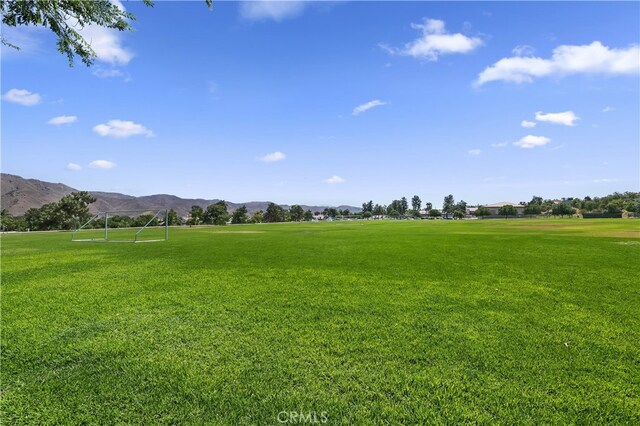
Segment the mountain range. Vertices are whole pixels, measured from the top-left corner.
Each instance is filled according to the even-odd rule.
[[[1,173],[0,177],[1,183],[1,193],[0,206],[14,216],[19,216],[23,214],[30,208],[38,208],[47,203],[57,202],[63,196],[79,190],[61,183],[54,183],[33,179],[26,179],[16,175]],[[220,200],[216,199],[211,200],[201,199],[186,199],[166,194],[159,194],[139,197],[117,193],[94,191],[88,191],[98,200],[89,206],[92,212],[104,211],[143,210],[158,208],[170,208],[175,210],[179,216],[187,217],[192,206],[197,205],[204,208]],[[260,210],[265,211],[270,201],[251,201],[244,203],[227,202],[228,210],[233,211],[244,204],[250,214]],[[321,211],[330,206],[317,206],[301,205],[304,210]],[[335,207],[342,210],[347,209],[353,212],[360,212],[361,208],[344,205]],[[287,210],[290,205],[280,205]]]

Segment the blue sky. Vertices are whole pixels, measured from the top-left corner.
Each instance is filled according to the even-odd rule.
[[[283,203],[359,205],[370,199],[380,203],[415,194],[439,206],[447,193],[471,203],[529,200],[533,194],[548,197],[603,195],[616,191],[640,190],[640,3],[597,3],[345,2],[325,4],[308,2],[266,3],[216,2],[212,12],[201,1],[189,2],[158,2],[152,9],[131,1],[123,5],[137,16],[134,32],[124,34],[95,28],[84,29],[99,56],[91,69],[78,62],[73,69],[55,49],[55,40],[45,29],[3,29],[4,37],[24,47],[19,53],[2,47],[2,172],[62,183],[81,189],[122,192],[133,195],[168,193],[183,197],[220,198],[235,202],[267,200]]]

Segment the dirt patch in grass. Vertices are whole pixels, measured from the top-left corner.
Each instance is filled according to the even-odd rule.
[[[544,230],[550,229],[567,230],[583,230],[585,227],[575,226],[569,226],[562,224],[543,224],[539,225],[526,225],[514,227],[510,227],[513,229],[532,229],[539,230],[537,229]]]
[[[6,248],[2,250],[2,254],[5,255],[24,254],[28,253],[32,253],[40,251],[39,249],[33,248]]]
[[[210,231],[210,233],[219,234],[261,234],[267,232],[265,231]]]
[[[605,231],[594,234],[594,236],[611,237],[634,238],[640,238],[640,231]]]

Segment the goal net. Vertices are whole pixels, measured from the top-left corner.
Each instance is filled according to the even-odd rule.
[[[99,212],[72,233],[71,241],[80,242],[154,242],[168,240],[168,209],[114,211]]]

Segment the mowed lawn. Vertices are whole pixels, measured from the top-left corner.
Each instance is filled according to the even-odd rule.
[[[277,424],[280,412],[315,413],[319,423],[324,412],[330,424],[453,424],[461,422],[492,424],[640,424],[640,220],[509,220],[307,223],[170,229],[170,241],[144,244],[70,242],[70,233],[39,233],[2,236],[2,415],[2,424]]]

